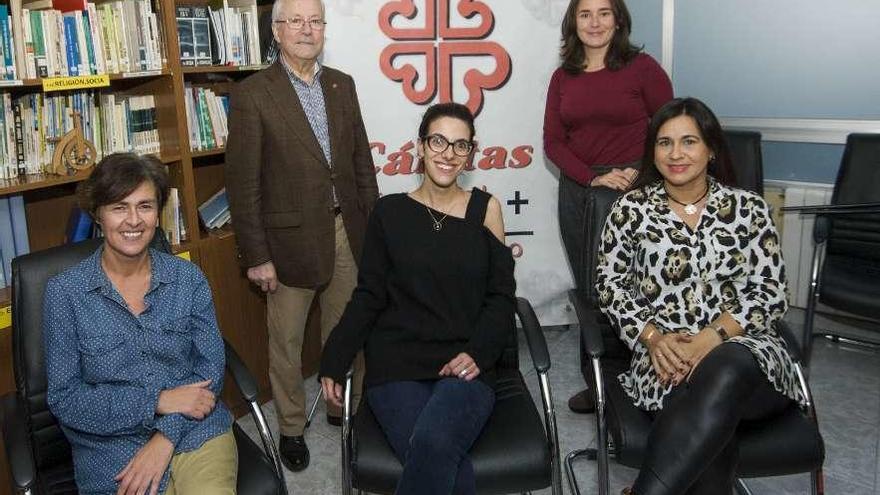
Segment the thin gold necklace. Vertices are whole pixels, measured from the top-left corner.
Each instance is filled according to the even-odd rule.
[[[664,190],[666,193],[668,198],[674,202],[684,207],[683,209],[685,213],[689,215],[693,215],[697,213],[697,204],[701,202],[708,194],[709,190],[708,182],[706,188],[704,192],[699,198],[692,202],[688,203],[681,202],[677,199],[668,191],[664,184]]]

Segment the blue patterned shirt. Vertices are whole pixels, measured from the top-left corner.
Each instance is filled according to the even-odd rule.
[[[162,432],[175,446],[175,453],[195,450],[205,442],[229,430],[233,418],[221,401],[204,420],[194,420],[180,414],[158,415],[156,411],[159,392],[182,385],[210,379],[212,392],[219,395],[223,383],[225,359],[223,342],[217,326],[210,288],[202,272],[193,263],[150,249],[151,281],[145,297],[145,310],[135,317],[101,268],[102,246],[92,255],[49,281],[44,297],[44,333],[50,410],[58,419],[72,447],[76,481],[81,493],[115,493],[118,485],[114,478],[156,431]],[[169,474],[167,469],[159,490],[164,490]]]

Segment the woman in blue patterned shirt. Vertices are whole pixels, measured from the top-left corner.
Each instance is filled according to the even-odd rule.
[[[58,419],[72,447],[76,480],[80,493],[235,493],[237,458],[229,410],[216,399],[222,387],[224,368],[224,345],[217,326],[210,289],[202,272],[190,262],[149,248],[169,189],[167,174],[158,159],[130,154],[113,154],[103,159],[79,189],[81,204],[101,227],[105,242],[92,255],[49,281],[44,298],[44,333],[50,410]]]

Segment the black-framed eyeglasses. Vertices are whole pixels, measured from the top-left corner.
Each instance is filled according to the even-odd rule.
[[[444,153],[451,145],[454,154],[463,157],[468,155],[474,149],[474,144],[472,141],[461,139],[451,142],[447,138],[440,134],[432,134],[422,138],[427,144],[430,149],[436,153]]]
[[[314,19],[306,20],[300,17],[295,18],[279,19],[271,21],[276,24],[285,24],[290,30],[297,31],[301,31],[307,23],[312,30],[319,31],[323,30],[328,22],[322,19]]]

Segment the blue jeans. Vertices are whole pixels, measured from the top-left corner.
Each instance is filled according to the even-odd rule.
[[[403,472],[396,489],[396,495],[422,494],[476,494],[474,469],[467,454],[493,410],[495,398],[494,391],[487,385],[478,380],[466,381],[455,378],[444,378],[436,381],[408,381],[392,382],[371,387],[366,390],[366,398],[403,468]]]

